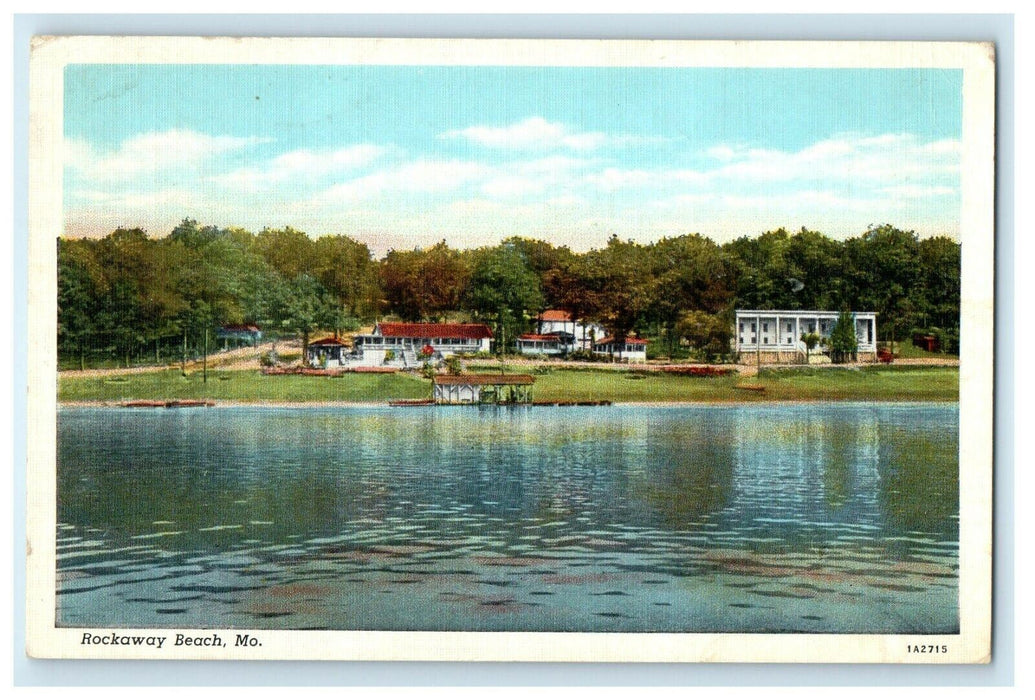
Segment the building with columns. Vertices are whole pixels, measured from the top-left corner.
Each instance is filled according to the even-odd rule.
[[[841,313],[836,311],[797,310],[735,310],[734,342],[737,352],[741,354],[741,361],[751,362],[751,358],[743,355],[755,357],[759,363],[805,363],[807,355],[814,355],[818,361],[825,356],[822,342],[808,354],[805,343],[801,340],[802,334],[815,333],[822,339],[828,339]],[[855,325],[855,331],[858,345],[857,354],[858,361],[876,361],[877,341],[876,312],[851,312]]]

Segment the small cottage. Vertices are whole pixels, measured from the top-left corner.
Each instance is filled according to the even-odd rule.
[[[576,339],[572,334],[563,332],[554,332],[547,334],[524,334],[518,337],[515,342],[517,352],[526,355],[541,355],[558,356],[565,355],[577,349]]]
[[[619,342],[613,337],[609,336],[596,341],[593,345],[593,353],[597,355],[604,355],[620,361],[646,361],[647,340],[636,338],[626,338],[623,342]]]
[[[537,335],[550,335],[558,333],[568,334],[572,337],[577,349],[590,349],[595,338],[602,338],[606,333],[602,326],[585,320],[576,319],[570,312],[557,309],[549,309],[542,312],[536,319],[537,329]]]
[[[309,343],[307,351],[307,364],[312,367],[339,367],[347,364],[348,345],[337,338],[327,337]]]
[[[262,332],[257,326],[249,324],[243,324],[241,325],[229,325],[223,326],[217,330],[216,335],[217,340],[222,340],[224,350],[245,345],[250,346],[255,346],[262,338]]]

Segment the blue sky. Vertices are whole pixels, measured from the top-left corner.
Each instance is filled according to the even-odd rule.
[[[643,241],[697,231],[719,241],[781,227],[817,229],[837,238],[860,234],[870,224],[889,222],[925,235],[959,235],[961,107],[961,72],[948,70],[913,70],[353,66],[72,65],[65,72],[65,235],[102,235],[119,226],[138,226],[162,236],[183,218],[252,230],[289,225],[315,235],[344,232],[368,243],[375,251],[431,244],[443,238],[457,246],[483,245],[511,235],[543,237],[579,250],[602,244],[612,234]]]

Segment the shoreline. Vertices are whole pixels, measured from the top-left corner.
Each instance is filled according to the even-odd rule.
[[[796,405],[800,404],[865,403],[884,404],[959,403],[959,399],[859,398],[833,399],[777,399],[761,398],[753,400],[735,400],[717,399],[682,401],[616,401],[608,405],[594,406],[583,406],[557,405],[549,403],[521,406],[525,408],[587,408],[632,407],[653,408],[719,405]],[[388,401],[299,401],[295,402],[275,401],[217,401],[211,406],[191,408],[325,408],[452,408],[474,407],[478,404],[431,404],[409,407],[390,406]],[[137,407],[123,406],[124,402],[107,400],[81,401],[56,401],[57,408],[123,408],[141,410],[157,410],[165,407]],[[175,410],[182,410],[189,407],[180,407]]]

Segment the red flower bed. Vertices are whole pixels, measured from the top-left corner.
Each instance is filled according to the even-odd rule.
[[[733,375],[736,371],[733,367],[728,367],[705,365],[707,366],[665,366],[660,369],[666,373],[684,376],[703,377],[715,377]]]

